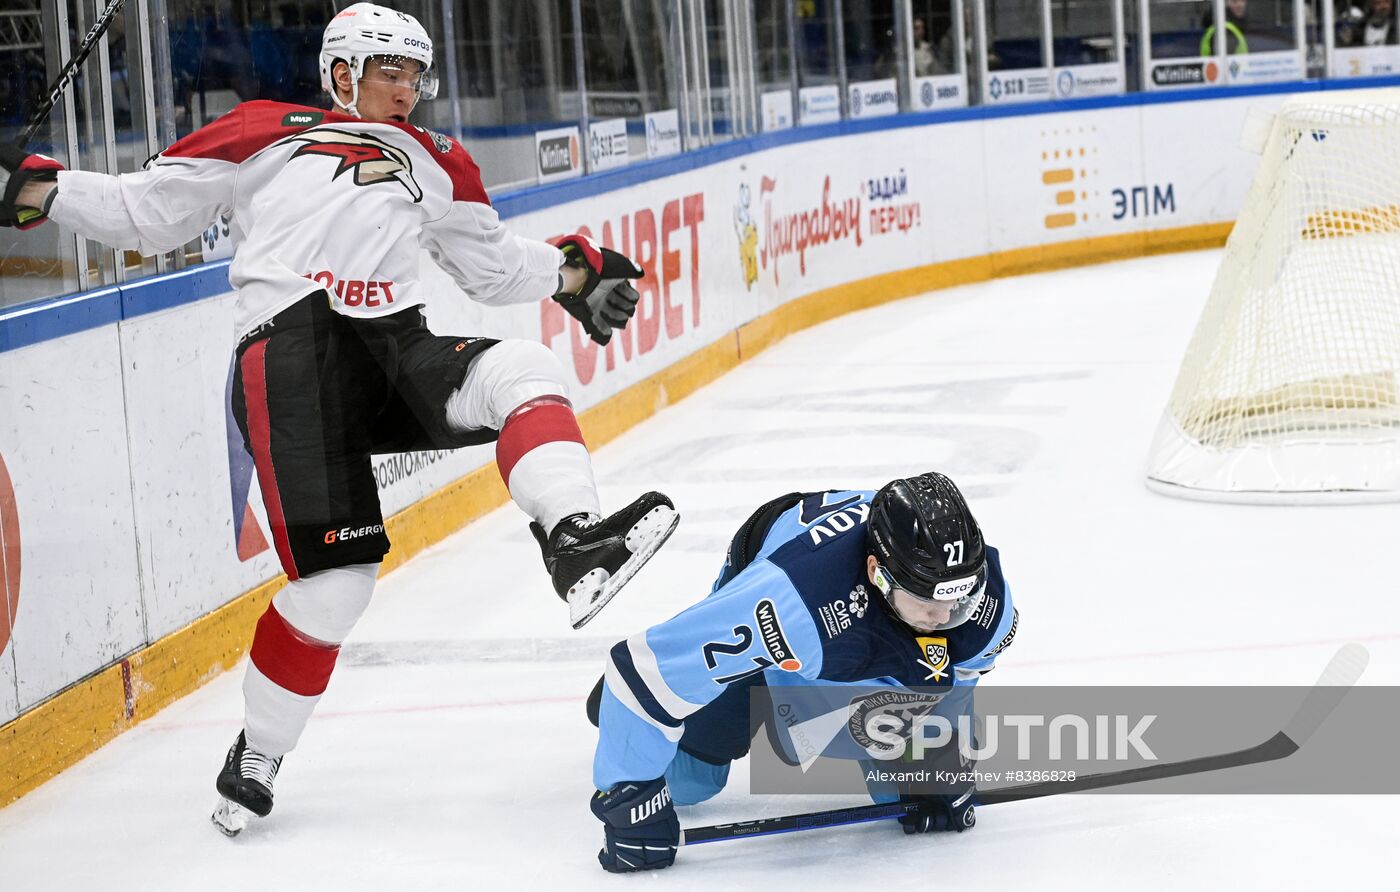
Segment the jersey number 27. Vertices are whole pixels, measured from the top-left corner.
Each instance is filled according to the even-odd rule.
[[[731,632],[738,639],[734,641],[711,641],[703,645],[702,652],[707,669],[714,671],[718,665],[716,654],[737,656],[746,652],[753,642],[753,630],[747,625],[736,625]],[[773,665],[772,661],[763,656],[751,657],[754,666],[742,672],[716,677],[712,679],[718,685],[725,686],[763,671]]]

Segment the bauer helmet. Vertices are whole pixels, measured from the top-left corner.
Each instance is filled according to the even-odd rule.
[[[982,534],[957,486],[945,475],[932,472],[915,477],[894,480],[877,492],[872,502],[867,532],[868,551],[876,558],[875,582],[893,613],[903,622],[919,631],[947,630],[962,624],[975,612],[985,596],[987,565]],[[926,629],[913,625],[899,609],[896,589],[921,601],[952,602],[949,620]]]
[[[373,57],[392,59],[409,59],[419,62],[422,67],[415,85],[418,99],[433,99],[437,92],[437,75],[432,71],[433,43],[427,32],[413,16],[372,3],[361,2],[353,4],[334,16],[324,31],[319,60],[322,90],[330,94],[335,105],[358,117],[359,86],[367,60]],[[336,61],[346,62],[351,72],[351,96],[348,103],[342,102],[336,92],[332,73]]]

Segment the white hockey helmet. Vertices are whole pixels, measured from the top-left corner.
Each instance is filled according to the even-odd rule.
[[[433,70],[433,43],[427,32],[413,16],[369,2],[359,2],[348,7],[334,16],[324,31],[319,61],[322,89],[330,95],[337,106],[358,117],[359,84],[367,60],[372,57],[399,57],[415,60],[423,66],[417,85],[418,99],[433,99],[437,92],[437,78]],[[332,71],[337,60],[347,62],[351,73],[352,92],[349,103],[342,102],[335,90]]]

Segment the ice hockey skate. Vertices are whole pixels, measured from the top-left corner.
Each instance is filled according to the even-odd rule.
[[[537,522],[529,526],[539,542],[556,591],[569,605],[571,625],[577,630],[593,618],[652,556],[669,537],[679,521],[679,516],[670,500],[659,492],[648,492],[623,509],[602,520],[579,514],[564,518],[548,536]]]
[[[216,827],[227,836],[234,837],[247,827],[253,817],[264,817],[271,812],[273,804],[272,785],[283,757],[271,757],[247,747],[245,735],[242,731],[228,752],[225,765],[217,778],[216,785],[221,798],[210,818]]]

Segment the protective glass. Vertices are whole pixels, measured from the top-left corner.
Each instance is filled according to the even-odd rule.
[[[437,76],[429,69],[425,69],[420,61],[400,56],[381,55],[370,57],[366,62],[360,79],[361,83],[377,83],[392,87],[406,86],[412,89],[420,100],[431,100],[437,95],[438,85]]]

